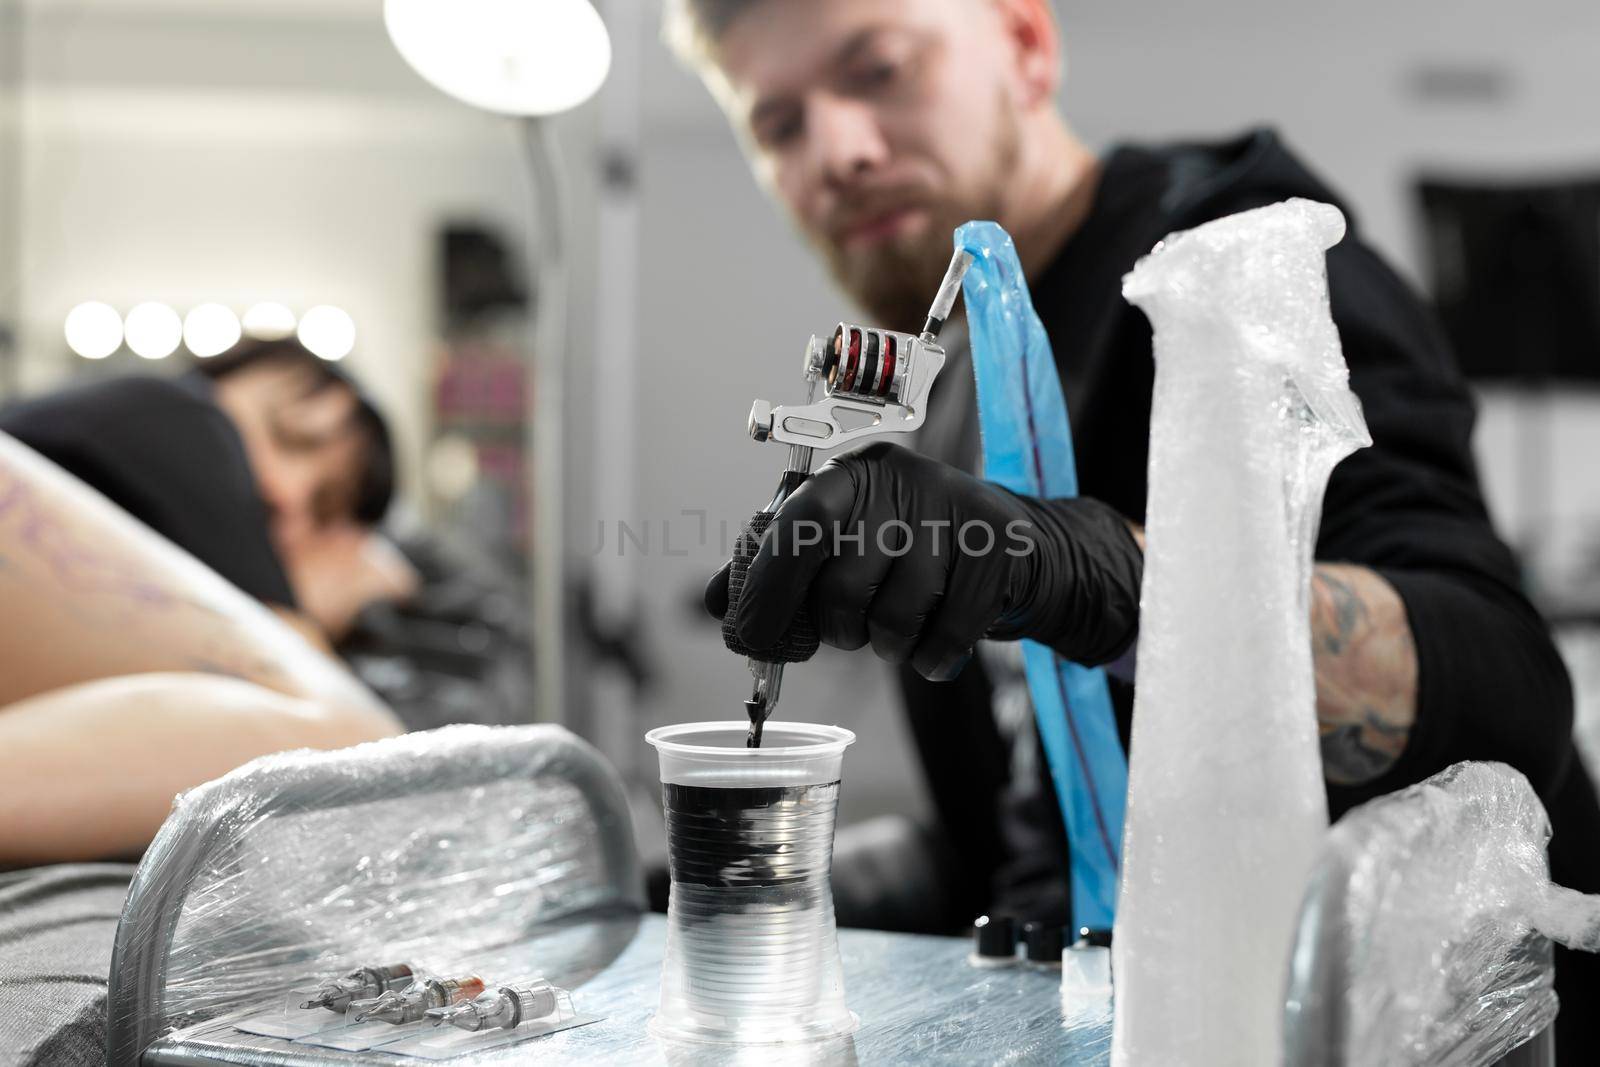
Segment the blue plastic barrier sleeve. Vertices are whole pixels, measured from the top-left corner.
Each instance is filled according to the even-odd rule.
[[[984,477],[1015,492],[1048,499],[1077,496],[1075,455],[1061,381],[1047,335],[1035,311],[1011,237],[994,222],[973,221],[955,231],[955,246],[975,256],[963,284],[980,418]],[[1077,926],[1110,927],[1114,918],[1127,783],[1127,767],[1103,670],[1069,662],[1043,644],[1022,641],[1024,662],[1036,720],[1069,840],[1073,921]]]

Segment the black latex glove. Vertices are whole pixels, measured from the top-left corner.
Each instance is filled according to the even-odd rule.
[[[1093,665],[1117,658],[1135,636],[1143,556],[1126,522],[1110,507],[1088,498],[1045,500],[1023,497],[899,446],[877,443],[830,460],[780,507],[752,564],[734,625],[751,647],[772,647],[801,605],[808,602],[824,643],[848,650],[870,643],[879,656],[896,664],[909,660],[918,673],[934,681],[952,678],[963,668],[979,638],[1030,638],[1046,643],[1073,661]],[[728,567],[722,567],[705,589],[705,607],[718,619],[726,613]]]

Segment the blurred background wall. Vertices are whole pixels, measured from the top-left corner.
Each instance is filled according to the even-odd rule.
[[[10,376],[15,360],[19,260],[20,252],[20,187],[22,140],[20,108],[23,46],[20,0],[3,0],[0,4],[0,389],[10,390],[14,384]]]
[[[463,220],[500,234],[525,259],[531,191],[516,125],[448,101],[406,69],[383,32],[380,0],[0,0],[0,87],[13,90],[0,117],[0,316],[18,340],[4,385],[36,390],[88,370],[62,343],[62,317],[79,301],[197,303],[337,304],[353,315],[359,336],[350,364],[392,414],[402,444],[408,512],[424,520],[435,513],[425,475],[438,426],[440,229]],[[750,179],[733,138],[705,91],[658,44],[656,0],[598,2],[612,30],[617,64],[599,98],[561,121],[572,228],[566,522],[574,582],[599,578],[599,622],[628,636],[651,669],[644,687],[603,655],[574,653],[568,713],[625,767],[651,768],[638,738],[646,727],[681,719],[737,717],[749,680],[694,605],[741,521],[769,496],[783,457],[743,435],[750,400],[796,398],[801,343],[849,312]],[[1421,285],[1430,282],[1413,181],[1423,172],[1526,178],[1600,172],[1599,73],[1600,6],[1580,0],[1414,5],[1358,0],[1320,6],[1239,0],[1206,3],[1059,2],[1068,44],[1067,115],[1091,142],[1221,135],[1269,122],[1353,203],[1370,239]],[[1510,391],[1486,391],[1478,443],[1492,506],[1504,530],[1535,550],[1536,584],[1569,592],[1600,572],[1600,490],[1587,459],[1600,447],[1600,404],[1593,393],[1564,387],[1535,404]],[[846,815],[917,808],[923,801],[888,677],[871,655],[826,655],[788,675],[783,714],[839,722],[860,731]],[[1518,443],[1530,416],[1548,431],[1549,504],[1519,494]],[[1585,657],[1583,629],[1574,628],[1568,647]]]
[[[45,385],[71,370],[61,339],[61,316],[79,300],[98,299],[123,309],[143,300],[161,300],[180,310],[206,300],[239,306],[272,299],[298,309],[329,303],[351,312],[361,339],[351,364],[396,418],[409,471],[417,471],[425,433],[426,352],[433,329],[430,247],[437,220],[462,212],[494,218],[514,230],[525,225],[526,184],[510,129],[431,90],[405,66],[383,33],[379,5],[351,0],[204,3],[124,0],[25,3],[21,266],[21,382],[26,389]]]

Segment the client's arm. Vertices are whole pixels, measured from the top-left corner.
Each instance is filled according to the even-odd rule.
[[[296,747],[337,747],[399,732],[393,715],[333,659],[315,649],[269,611],[74,478],[4,434],[0,434],[0,642],[0,864],[93,858],[135,849],[150,839],[177,791],[201,783],[255,756]]]
[[[277,616],[76,479],[7,435],[0,434],[0,600],[7,608],[0,616],[0,706],[68,685],[120,675],[164,671],[218,674],[247,680],[289,696],[313,700],[323,705],[385,714],[377,700],[336,661],[312,647]],[[209,502],[196,500],[195,509],[202,512]]]
[[[103,679],[51,691],[0,709],[0,867],[133,856],[149,842],[169,812],[175,795],[262,755],[295,748],[338,748],[397,732],[387,713],[330,707],[231,678],[201,674],[150,673]]]

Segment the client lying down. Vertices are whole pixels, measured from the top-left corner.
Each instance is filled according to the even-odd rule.
[[[412,577],[402,561],[384,554],[370,534],[391,492],[386,430],[352,383],[288,342],[219,358],[204,377],[111,380],[30,402],[0,415],[0,652],[0,868],[134,855],[150,841],[177,793],[263,754],[299,747],[332,749],[400,732],[396,718],[326,651],[367,600],[403,595]]]

